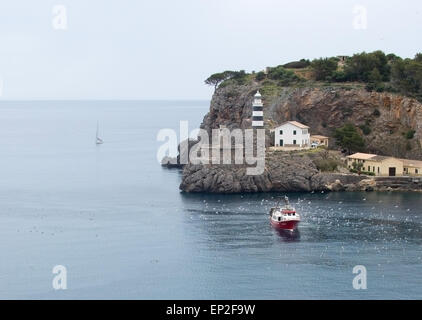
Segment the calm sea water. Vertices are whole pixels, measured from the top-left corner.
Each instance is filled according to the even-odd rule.
[[[156,152],[161,143],[155,140],[160,128],[178,128],[180,120],[189,120],[192,129],[198,126],[208,109],[208,102],[2,102],[0,108],[0,298],[60,299],[117,298],[142,299],[318,299],[384,299],[422,299],[422,199],[419,193],[370,193],[290,194],[291,199],[304,219],[296,235],[280,234],[270,227],[267,212],[277,194],[231,195],[185,195],[178,191],[181,175],[179,171],[162,169],[156,159]],[[60,264],[67,268],[68,290],[54,291],[52,268]],[[353,290],[353,270],[357,264],[367,268],[367,290]],[[94,144],[97,120],[105,143],[99,147]]]

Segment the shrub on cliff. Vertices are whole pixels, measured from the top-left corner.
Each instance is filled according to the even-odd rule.
[[[414,61],[419,62],[417,63],[422,63],[422,53],[417,53],[415,56]]]
[[[334,73],[337,69],[338,64],[338,60],[335,58],[319,58],[321,59],[316,59],[312,61],[310,65],[312,69],[314,74],[315,80],[320,81],[331,80],[334,74]]]
[[[368,122],[366,123],[363,125],[362,125],[359,127],[362,131],[364,135],[369,135],[371,132],[371,128],[369,123]]]
[[[300,81],[299,77],[292,71],[286,69],[282,66],[277,66],[277,67],[269,69],[267,77],[270,79],[279,81],[280,85],[284,85],[287,86],[292,83]]]
[[[414,97],[420,100],[422,99],[422,58],[419,53],[414,59],[410,59],[400,60],[395,61],[392,66],[392,82],[394,87],[401,93],[405,95]]]
[[[330,81],[339,82],[346,82],[347,80],[347,76],[345,72],[340,70],[336,70],[338,71],[334,71],[329,79]]]
[[[266,79],[266,74],[262,71],[261,71],[257,73],[255,77],[255,78],[257,81],[261,81],[265,79]]]
[[[308,67],[310,65],[310,61],[308,60],[302,59],[299,61],[295,61],[284,64],[283,67],[285,68],[300,69]]]
[[[363,150],[365,146],[365,143],[362,137],[358,132],[355,126],[350,123],[346,123],[343,127],[336,129],[334,136],[337,140],[337,144],[343,148],[345,148],[349,154]]]
[[[407,131],[405,135],[406,139],[410,140],[413,139],[416,132],[415,130],[411,130]]]
[[[354,55],[346,61],[346,64],[344,69],[346,76],[349,81],[353,81],[370,82],[371,73],[373,77],[374,69],[379,73],[380,77],[380,81],[390,81],[390,67],[388,59],[384,52],[380,51],[374,51],[376,52],[368,53],[365,52]]]
[[[322,171],[323,172],[333,172],[337,170],[339,163],[334,159],[316,159],[314,160],[313,160],[318,170]]]
[[[381,74],[377,68],[374,68],[369,75],[368,79],[368,83],[366,87],[366,88],[368,91],[372,91],[383,92],[385,88],[383,81],[383,78]]]

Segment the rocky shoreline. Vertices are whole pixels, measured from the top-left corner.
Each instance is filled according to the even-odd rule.
[[[246,176],[246,166],[232,165],[186,165],[183,170],[183,175],[180,189],[185,192],[194,193],[218,193],[223,194],[269,192],[323,192],[360,191],[422,191],[422,178],[396,177],[376,177],[340,172],[322,172],[317,168],[315,161],[321,158],[316,156],[288,154],[290,155],[270,155],[266,161],[266,168],[264,174],[257,176]]]
[[[275,174],[267,171],[264,175],[258,176],[246,176],[244,168],[235,169],[232,167],[214,166],[206,167],[199,165],[192,165],[185,168],[183,172],[183,176],[180,188],[183,192],[194,193],[215,193],[224,194],[247,193],[272,192],[343,192],[364,191],[368,192],[375,191],[406,191],[422,192],[422,178],[398,177],[389,178],[362,176],[355,174],[327,173],[318,173],[311,175],[292,176],[289,174]]]

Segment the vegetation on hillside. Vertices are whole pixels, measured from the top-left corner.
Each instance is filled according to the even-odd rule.
[[[228,80],[232,80],[238,83],[239,84],[241,84],[246,81],[247,76],[248,77],[247,73],[243,70],[237,71],[233,71],[230,70],[219,73],[215,73],[205,80],[205,83],[209,85],[213,85],[215,89],[222,83]]]
[[[304,59],[287,63],[258,72],[247,73],[243,70],[237,71],[226,71],[214,74],[204,81],[216,88],[230,84],[246,84],[253,81],[258,82],[262,85],[264,91],[271,93],[276,93],[278,88],[289,86],[295,86],[340,85],[346,88],[354,87],[365,88],[369,91],[375,91],[379,92],[386,91],[393,92],[418,99],[422,102],[422,53],[418,53],[413,59],[404,59],[393,54],[386,54],[381,51],[375,51],[370,53],[362,52],[347,58],[343,61],[336,57],[330,57],[315,59],[311,61]]]
[[[379,92],[386,91],[399,93],[408,96],[416,98],[422,101],[422,54],[417,54],[414,59],[403,59],[393,54],[386,55],[383,51],[377,51],[370,53],[360,53],[346,59],[344,66],[337,65],[335,68],[335,58],[316,59],[312,61],[311,66],[314,74],[315,80],[335,82],[359,82],[365,84],[368,91],[375,91]]]
[[[300,61],[295,61],[287,63],[282,66],[285,68],[298,69],[307,68],[311,63],[310,61],[305,59],[301,59]]]
[[[319,58],[321,59],[316,59],[312,61],[310,65],[312,69],[314,74],[315,80],[320,81],[331,81],[333,76],[336,71],[338,67],[338,60],[334,58]]]

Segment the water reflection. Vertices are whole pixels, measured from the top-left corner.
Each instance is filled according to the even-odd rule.
[[[296,230],[290,231],[288,230],[274,229],[276,233],[280,238],[283,242],[299,242],[300,240],[300,232],[298,228],[294,229]]]

